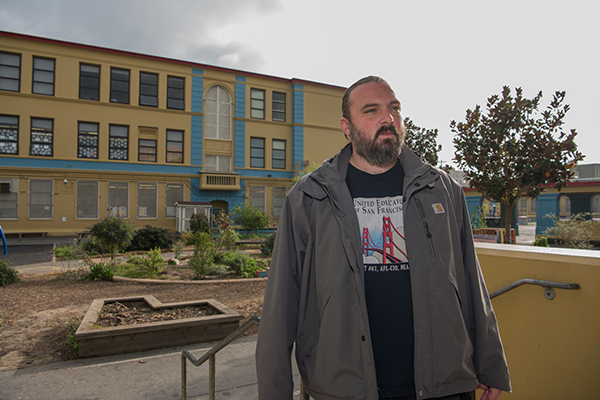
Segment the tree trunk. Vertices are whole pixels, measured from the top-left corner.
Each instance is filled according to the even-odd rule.
[[[512,215],[513,209],[515,202],[511,202],[513,203],[505,203],[505,209],[506,213],[505,220],[505,234],[504,243],[507,244],[511,244],[511,233]]]

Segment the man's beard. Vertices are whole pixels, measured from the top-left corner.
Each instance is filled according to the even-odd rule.
[[[400,133],[396,127],[392,124],[383,126],[377,131],[372,141],[369,141],[366,134],[360,131],[350,122],[350,138],[352,142],[354,151],[371,164],[379,166],[386,166],[395,161],[400,154],[401,148],[404,143],[404,132]],[[380,142],[377,141],[382,133],[391,133],[395,136],[391,138],[386,138]]]

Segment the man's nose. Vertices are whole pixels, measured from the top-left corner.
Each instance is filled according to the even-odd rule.
[[[391,112],[387,111],[382,113],[382,116],[380,121],[381,125],[389,125],[393,123],[394,121],[394,116]]]

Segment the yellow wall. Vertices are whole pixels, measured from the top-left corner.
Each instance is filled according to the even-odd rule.
[[[600,390],[600,381],[597,376],[600,357],[600,282],[600,253],[595,251],[535,248],[531,247],[477,243],[477,251],[489,292],[493,292],[521,279],[527,278],[567,283],[578,283],[582,287],[578,290],[554,289],[556,296],[553,300],[545,299],[542,286],[524,285],[496,297],[492,301],[498,320],[508,362],[513,386],[513,394],[503,394],[502,399],[543,399],[547,400],[580,399],[596,399]]]

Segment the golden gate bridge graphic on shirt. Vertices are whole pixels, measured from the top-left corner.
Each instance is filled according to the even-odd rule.
[[[362,236],[363,255],[366,257],[375,257],[382,264],[396,264],[409,262],[405,247],[405,239],[402,231],[398,230],[393,224],[390,217],[382,216],[382,222],[383,228],[379,237],[374,240],[368,227],[363,227]],[[365,263],[372,264],[372,262],[365,260]]]

